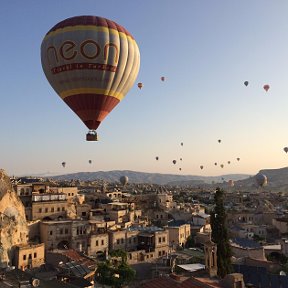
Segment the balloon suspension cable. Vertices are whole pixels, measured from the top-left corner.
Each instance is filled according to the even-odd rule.
[[[86,135],[86,141],[98,141],[98,136],[96,130],[89,130],[87,134]]]

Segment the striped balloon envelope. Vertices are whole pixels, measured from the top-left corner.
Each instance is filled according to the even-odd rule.
[[[134,38],[125,28],[110,20],[101,17],[93,16],[77,16],[61,21],[48,31],[43,40],[41,46],[41,61],[44,72],[50,84],[56,92],[62,99],[79,117],[88,128],[87,141],[93,141],[97,140],[97,135],[96,130],[103,120],[124,97],[133,85],[137,77],[140,66],[140,54],[138,46]]]

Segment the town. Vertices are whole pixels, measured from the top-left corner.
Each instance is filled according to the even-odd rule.
[[[224,205],[227,216],[225,223],[228,233],[233,271],[220,281],[217,277],[217,245],[211,241],[211,212],[215,206],[215,188],[188,187],[150,184],[128,183],[128,179],[114,183],[101,180],[88,181],[72,180],[57,180],[32,177],[10,177],[1,169],[0,191],[1,243],[0,258],[1,264],[0,287],[123,287],[158,287],[159,283],[168,287],[288,287],[288,268],[288,233],[287,202],[287,192],[277,193],[261,191],[251,192],[236,191],[230,188],[225,190]]]

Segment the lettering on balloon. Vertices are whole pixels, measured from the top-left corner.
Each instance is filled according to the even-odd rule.
[[[76,70],[103,70],[111,72],[116,72],[117,68],[117,64],[119,60],[119,50],[118,46],[114,43],[107,43],[102,47],[95,40],[87,39],[78,45],[74,42],[70,40],[66,40],[58,46],[60,47],[50,46],[47,48],[46,52],[47,61],[51,69],[52,74],[56,74],[67,71]],[[67,63],[67,61],[73,61],[77,56],[91,61],[97,59],[97,63],[89,62],[70,63],[62,65],[58,65],[62,62]],[[100,59],[100,61],[106,62],[109,57],[110,49],[113,49],[113,63],[111,64],[98,63]]]

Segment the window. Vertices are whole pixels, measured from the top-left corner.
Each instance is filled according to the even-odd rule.
[[[51,212],[54,212],[54,207],[52,207],[51,210]]]
[[[166,241],[165,237],[162,237],[162,242],[165,242]]]
[[[29,254],[29,258],[27,259],[32,259],[32,254]]]
[[[34,252],[34,258],[37,258],[37,254],[38,253]]]
[[[104,245],[104,240],[101,240],[101,245]]]
[[[26,260],[26,255],[23,255],[23,260]]]
[[[128,241],[129,244],[131,244],[131,238],[129,238]]]
[[[159,258],[161,255],[161,251],[159,251],[158,254]]]
[[[62,207],[62,211],[65,211],[65,207]]]
[[[52,235],[53,235],[53,231],[49,231],[49,234]]]
[[[24,195],[24,188],[21,188],[20,193],[20,195]]]
[[[60,232],[60,234],[63,234],[63,229],[61,227]]]
[[[68,234],[68,228],[65,228],[65,234]]]
[[[98,246],[98,240],[96,240],[96,246]]]
[[[116,243],[119,244],[120,244],[120,239],[117,239]]]
[[[45,213],[49,212],[48,211],[48,208],[45,208]]]
[[[82,212],[82,216],[86,216],[86,212]]]
[[[42,213],[42,208],[39,208],[39,213]]]
[[[124,238],[122,238],[121,241],[122,245],[124,242]]]
[[[158,242],[161,243],[161,239],[162,241],[161,237],[158,237]]]
[[[57,211],[59,212],[60,211],[60,207],[57,207]]]

